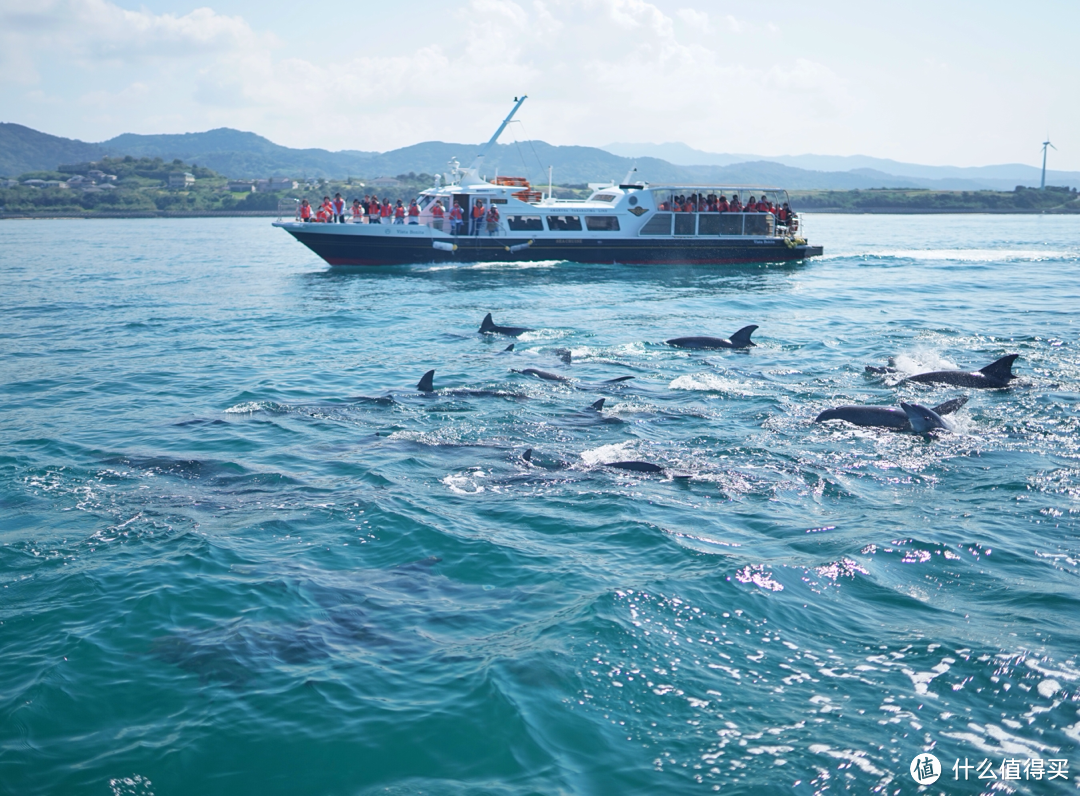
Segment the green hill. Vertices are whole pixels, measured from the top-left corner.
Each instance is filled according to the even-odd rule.
[[[14,177],[27,172],[54,171],[59,164],[94,160],[103,157],[108,152],[100,145],[49,135],[18,124],[0,122],[0,175]]]

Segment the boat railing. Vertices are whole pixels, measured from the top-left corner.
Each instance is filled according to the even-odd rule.
[[[764,212],[747,213],[743,212],[718,212],[658,211],[642,227],[639,236],[743,236],[766,237],[785,236],[788,232],[788,227],[778,224],[776,217],[772,213]]]

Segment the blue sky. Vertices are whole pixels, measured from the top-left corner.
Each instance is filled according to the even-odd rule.
[[[487,138],[520,92],[531,96],[507,138],[538,138],[557,144],[601,145],[615,141],[654,142],[681,141],[704,151],[764,154],[863,154],[929,164],[967,166],[1011,162],[1040,163],[1039,145],[1048,131],[1059,151],[1051,153],[1051,168],[1080,170],[1080,68],[1074,55],[1080,4],[1071,0],[1025,4],[984,2],[878,4],[829,2],[706,3],[633,0],[405,0],[314,3],[234,0],[129,2],[125,0],[0,0],[0,121],[17,122],[55,134],[96,142],[124,132],[173,133],[227,126],[254,131],[286,146],[384,150],[435,139],[475,143]]]

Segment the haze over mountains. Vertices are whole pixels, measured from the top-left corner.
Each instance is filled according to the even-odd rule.
[[[1038,185],[1041,171],[1033,166],[1014,164],[968,168],[924,166],[865,156],[846,157],[811,155],[769,157],[701,152],[680,143],[656,144],[612,144],[606,147],[553,146],[540,141],[497,144],[487,158],[484,172],[527,176],[535,183],[547,183],[547,166],[553,166],[555,183],[564,185],[621,179],[636,166],[636,178],[655,183],[770,185],[793,189],[933,188],[947,190],[1010,189],[1018,185]],[[0,175],[15,176],[26,172],[54,170],[59,164],[97,160],[105,156],[145,156],[196,163],[236,179],[274,176],[331,178],[392,176],[410,172],[445,173],[451,157],[468,166],[479,150],[480,144],[426,142],[383,153],[351,150],[296,149],[280,146],[257,134],[224,128],[204,132],[169,135],[124,134],[104,142],[90,143],[53,136],[16,124],[0,123]],[[1048,184],[1080,186],[1080,173],[1047,171]]]

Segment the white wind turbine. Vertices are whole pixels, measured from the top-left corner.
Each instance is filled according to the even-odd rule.
[[[1040,190],[1045,190],[1046,184],[1046,168],[1047,152],[1048,148],[1052,148],[1056,149],[1050,141],[1048,135],[1046,140],[1042,145],[1043,156],[1042,171]]]

